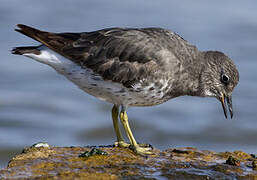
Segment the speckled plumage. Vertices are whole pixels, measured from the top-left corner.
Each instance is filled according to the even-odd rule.
[[[234,88],[237,84],[239,80],[239,74],[233,62],[223,53],[216,51],[210,51],[202,52],[175,33],[161,28],[110,28],[92,32],[74,33],[53,33],[42,31],[23,25],[19,25],[17,31],[30,37],[42,43],[42,45],[35,47],[18,47],[13,49],[12,53],[28,56],[42,63],[50,65],[58,72],[62,74],[86,92],[102,100],[107,101],[115,105],[113,113],[117,111],[116,107],[121,106],[124,113],[127,107],[132,106],[150,106],[162,103],[170,99],[180,96],[186,95],[203,97],[208,96],[215,97],[220,100],[226,117],[227,117],[226,100],[232,118],[233,115],[231,94]],[[124,126],[129,137],[131,144],[137,146],[129,127],[124,121]],[[116,123],[116,119],[113,115],[115,129],[119,142],[123,142]],[[121,113],[121,120],[127,118],[126,115]]]
[[[158,28],[129,29],[117,28],[104,29],[99,31],[84,33],[62,33],[56,34],[39,31],[34,29],[32,31],[29,27],[23,26],[21,32],[41,42],[50,48],[83,68],[93,72],[100,79],[106,80],[121,84],[125,87],[112,92],[120,96],[124,102],[110,102],[115,104],[129,106],[145,106],[159,104],[164,102],[171,98],[182,95],[186,95],[188,91],[193,94],[198,86],[191,81],[181,86],[180,82],[184,82],[194,76],[189,75],[185,66],[189,66],[193,65],[194,60],[201,55],[195,46],[191,45],[186,41],[176,34],[164,29]],[[84,86],[91,86],[86,84],[82,85],[74,82],[81,88],[85,90]],[[124,98],[124,93],[130,93],[131,97]],[[194,65],[199,64],[199,61],[195,61]],[[102,89],[103,87],[97,87]]]

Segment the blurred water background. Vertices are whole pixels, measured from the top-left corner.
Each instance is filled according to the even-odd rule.
[[[128,112],[134,134],[138,141],[152,144],[158,148],[180,147],[191,146],[203,149],[222,151],[242,150],[251,153],[257,153],[257,117],[257,85],[256,80],[257,60],[257,2],[249,0],[241,1],[230,0],[224,1],[220,0],[212,1],[163,0],[159,1],[153,0],[144,1],[140,0],[131,0],[127,1],[113,0],[109,1],[99,0],[86,1],[82,0],[71,1],[67,0],[58,1],[46,0],[42,1],[26,0],[1,0],[0,9],[0,144],[0,168],[6,167],[8,160],[25,147],[41,141],[45,141],[54,146],[76,146],[110,144],[115,140],[110,111],[112,106],[86,94],[72,84],[49,67],[24,57],[11,55],[9,50],[13,47],[24,45],[37,45],[38,43],[14,31],[15,24],[22,23],[52,32],[74,32],[91,31],[109,27],[164,27],[176,32],[201,50],[217,50],[222,51],[234,60],[240,72],[240,82],[233,94],[234,116],[233,120],[225,120],[220,103],[216,99],[210,98],[182,97],[171,100],[164,104],[158,106],[145,108],[130,108]]]

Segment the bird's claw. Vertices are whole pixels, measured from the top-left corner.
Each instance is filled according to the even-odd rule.
[[[143,156],[148,155],[152,155],[154,154],[153,149],[153,147],[151,146],[146,147],[142,147],[139,145],[133,146],[135,145],[130,145],[129,148],[133,150],[135,153]]]
[[[115,147],[118,147],[127,148],[131,145],[123,141],[118,141],[114,143]]]

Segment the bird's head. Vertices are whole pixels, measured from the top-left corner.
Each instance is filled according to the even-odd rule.
[[[202,96],[209,97],[215,97],[221,102],[224,112],[225,117],[227,118],[227,105],[232,119],[233,115],[232,100],[232,92],[234,88],[238,83],[239,79],[239,73],[231,59],[224,54],[220,52],[214,51],[206,51],[208,52],[204,52],[204,63],[205,63],[201,76],[200,80],[201,92]]]

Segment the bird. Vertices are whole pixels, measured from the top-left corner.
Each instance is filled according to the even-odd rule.
[[[87,93],[99,99],[113,104],[112,113],[113,125],[117,139],[114,144],[119,147],[129,148],[139,155],[149,155],[153,154],[153,148],[143,144],[139,144],[134,137],[129,124],[127,110],[129,107],[140,106],[152,106],[161,104],[171,99],[182,96],[214,97],[220,101],[226,118],[228,109],[232,120],[233,115],[232,98],[232,92],[239,81],[239,73],[233,61],[226,55],[219,51],[199,51],[196,46],[191,44],[176,33],[166,29],[157,27],[139,28],[118,28],[120,27],[109,28],[88,32],[74,32],[56,33],[39,30],[35,28],[21,24],[14,30],[39,42],[39,46],[28,46],[16,47],[12,49],[12,54],[21,55],[31,58],[39,62],[50,66]],[[126,142],[121,132],[119,123],[122,124],[128,139],[129,143]]]

